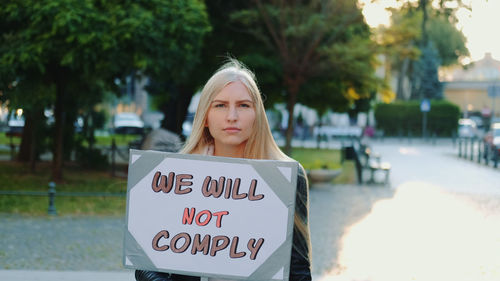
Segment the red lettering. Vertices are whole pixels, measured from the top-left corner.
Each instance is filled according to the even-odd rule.
[[[207,210],[202,210],[196,217],[196,224],[200,226],[203,226],[207,225],[210,221],[212,217],[212,216],[211,212]],[[206,215],[206,217],[204,221],[202,223],[201,218],[204,215]]]
[[[216,226],[218,228],[222,227],[221,226],[222,217],[225,215],[227,215],[230,213],[227,211],[220,211],[212,214],[217,217]]]
[[[191,210],[190,211],[187,207],[186,209],[185,207],[182,219],[182,224],[189,224],[191,225],[194,218],[195,210],[195,208],[191,208]]]

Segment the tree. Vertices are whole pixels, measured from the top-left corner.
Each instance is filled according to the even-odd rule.
[[[391,8],[391,23],[389,27],[380,26],[376,31],[376,40],[381,46],[382,52],[385,57],[385,73],[384,77],[388,84],[394,72],[396,76],[396,95],[397,99],[406,99],[404,86],[408,71],[410,67],[411,61],[418,59],[420,52],[417,46],[421,33],[420,25],[421,19],[421,14],[410,10],[400,10]]]
[[[430,42],[437,48],[439,64],[435,66],[437,71],[437,67],[444,65],[444,66],[458,63],[459,58],[467,56],[469,53],[465,46],[465,38],[461,32],[456,29],[455,25],[457,21],[455,14],[456,10],[460,7],[469,8],[460,0],[442,0],[438,1],[426,0],[420,0],[418,1],[398,1],[404,2],[400,10],[392,9],[391,26],[384,30],[382,29],[380,33],[385,35],[390,34],[405,34],[409,35],[406,39],[397,44],[385,44],[386,50],[386,55],[388,52],[394,69],[397,69],[398,80],[397,87],[397,96],[399,99],[414,98],[420,96],[420,92],[415,92],[419,85],[420,81],[428,78],[417,76],[424,73],[418,65],[417,60],[425,48],[427,48]],[[404,87],[404,82],[408,77],[410,86],[408,88]],[[451,8],[450,2],[457,4],[454,8]],[[407,88],[411,92],[407,94],[405,94]],[[419,26],[419,32],[415,29]]]
[[[422,46],[427,46],[429,38],[428,29],[429,31],[428,24],[429,20],[433,18],[440,18],[444,19],[453,24],[457,24],[457,19],[455,14],[458,8],[463,8],[470,9],[470,6],[466,4],[463,0],[420,0],[416,1],[398,0],[398,2],[403,2],[403,9],[411,10],[418,10],[422,13],[421,30],[422,37],[421,38]]]
[[[154,96],[155,104],[166,115],[161,126],[166,129],[181,134],[182,132],[182,124],[185,118],[189,104],[194,93],[200,89],[227,57],[235,57],[244,63],[258,74],[259,85],[265,92],[276,92],[280,70],[279,65],[268,49],[262,48],[262,44],[250,36],[244,25],[231,21],[231,14],[251,7],[252,3],[248,1],[234,1],[212,0],[206,2],[206,11],[210,25],[210,31],[205,34],[199,58],[191,62],[189,70],[181,79],[166,78],[170,75],[160,75],[162,79],[153,79],[148,88],[148,92]],[[265,100],[265,104],[273,104],[275,95],[271,95]]]
[[[36,167],[36,162],[41,154],[46,148],[49,135],[48,133],[47,119],[44,113],[45,108],[50,105],[54,98],[54,89],[50,87],[40,87],[40,83],[36,81],[16,81],[6,88],[4,98],[11,97],[8,101],[10,108],[22,108],[25,121],[22,137],[17,160],[26,162],[30,161],[30,168],[33,173]]]
[[[254,0],[255,8],[246,9],[233,14],[233,18],[246,25],[249,32],[263,43],[278,58],[282,73],[281,82],[286,92],[287,109],[289,113],[286,139],[285,152],[290,154],[293,131],[293,113],[295,104],[302,99],[301,89],[310,81],[319,78],[315,81],[326,81],[318,77],[332,77],[331,73],[348,73],[350,78],[355,73],[355,69],[371,69],[373,74],[373,67],[358,67],[363,63],[370,64],[371,60],[352,61],[353,56],[349,51],[349,47],[353,47],[352,42],[367,43],[361,39],[369,36],[369,30],[359,9],[354,1],[341,0],[321,1],[268,1]],[[358,78],[353,81],[343,81],[343,86],[333,87],[340,90],[331,95],[344,94],[348,88],[363,89],[365,85],[364,80]]]
[[[38,81],[41,87],[53,87],[55,94],[53,106],[55,119],[52,179],[61,181],[64,147],[64,127],[74,121],[67,118],[71,114],[75,119],[79,98],[89,94],[80,89],[95,89],[99,84],[106,89],[113,89],[115,77],[123,76],[139,69],[154,69],[154,65],[168,65],[171,72],[182,73],[185,66],[185,61],[198,52],[200,38],[188,38],[182,35],[194,33],[200,28],[204,30],[202,13],[192,13],[204,9],[203,4],[198,0],[184,1],[151,0],[147,1],[106,1],[92,0],[88,1],[70,0],[29,0],[23,1],[9,0],[0,11],[0,72],[7,77],[1,85],[4,92],[15,94],[6,90],[11,86],[13,81]],[[195,19],[186,21],[190,17]]]
[[[455,27],[453,23],[443,18],[437,17],[439,18],[432,18],[429,22],[429,27],[428,33],[429,39],[433,44],[436,49],[441,60],[441,66],[447,66],[457,64],[460,58],[466,57],[470,55],[469,51],[465,45],[466,41],[464,34]]]
[[[182,133],[182,124],[187,112],[192,96],[199,85],[198,77],[193,74],[197,68],[205,66],[200,63],[202,58],[201,54],[205,37],[211,30],[205,5],[200,1],[195,0],[187,1],[178,0],[158,5],[154,10],[154,21],[148,22],[148,29],[159,32],[151,36],[151,41],[148,45],[149,51],[145,54],[148,61],[147,66],[142,73],[149,78],[150,82],[147,91],[154,96],[158,107],[163,112],[165,117],[161,125],[164,128],[180,134]]]
[[[427,46],[423,48],[422,53],[419,59],[416,64],[414,71],[415,78],[412,86],[414,87],[412,94],[413,94],[412,99],[442,99],[442,85],[438,78],[438,67],[440,64],[439,56],[437,51],[432,42],[429,42]]]

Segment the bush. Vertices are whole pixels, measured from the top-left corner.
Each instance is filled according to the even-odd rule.
[[[413,101],[403,102],[399,101],[391,104],[378,104],[375,108],[375,117],[378,129],[384,131],[385,136],[398,136],[410,134],[413,136],[421,136],[422,132],[422,128],[423,114],[420,110],[420,101]],[[459,107],[447,101],[438,100],[440,101],[431,101],[431,109],[427,114],[427,130],[428,134],[447,137],[452,136],[457,129],[460,116],[460,112]]]

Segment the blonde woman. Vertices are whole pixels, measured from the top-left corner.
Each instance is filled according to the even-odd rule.
[[[253,73],[236,60],[230,60],[230,62],[221,67],[207,82],[202,91],[199,104],[194,119],[192,133],[180,153],[256,159],[292,160],[279,149],[272,136],[265,112],[260,92],[256,83]],[[298,281],[311,280],[310,263],[310,243],[308,221],[308,185],[303,168],[301,166],[298,174],[293,240],[289,280]],[[137,270],[135,279],[139,281],[182,280],[201,280],[197,277]],[[208,281],[218,280],[210,277]]]

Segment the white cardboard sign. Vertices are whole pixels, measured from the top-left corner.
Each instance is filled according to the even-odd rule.
[[[293,230],[293,220],[295,201],[295,194],[298,166],[296,162],[241,159],[160,152],[131,150],[130,155],[127,198],[127,211],[124,247],[124,266],[132,268],[168,272],[196,276],[249,280],[288,280],[289,267]]]

